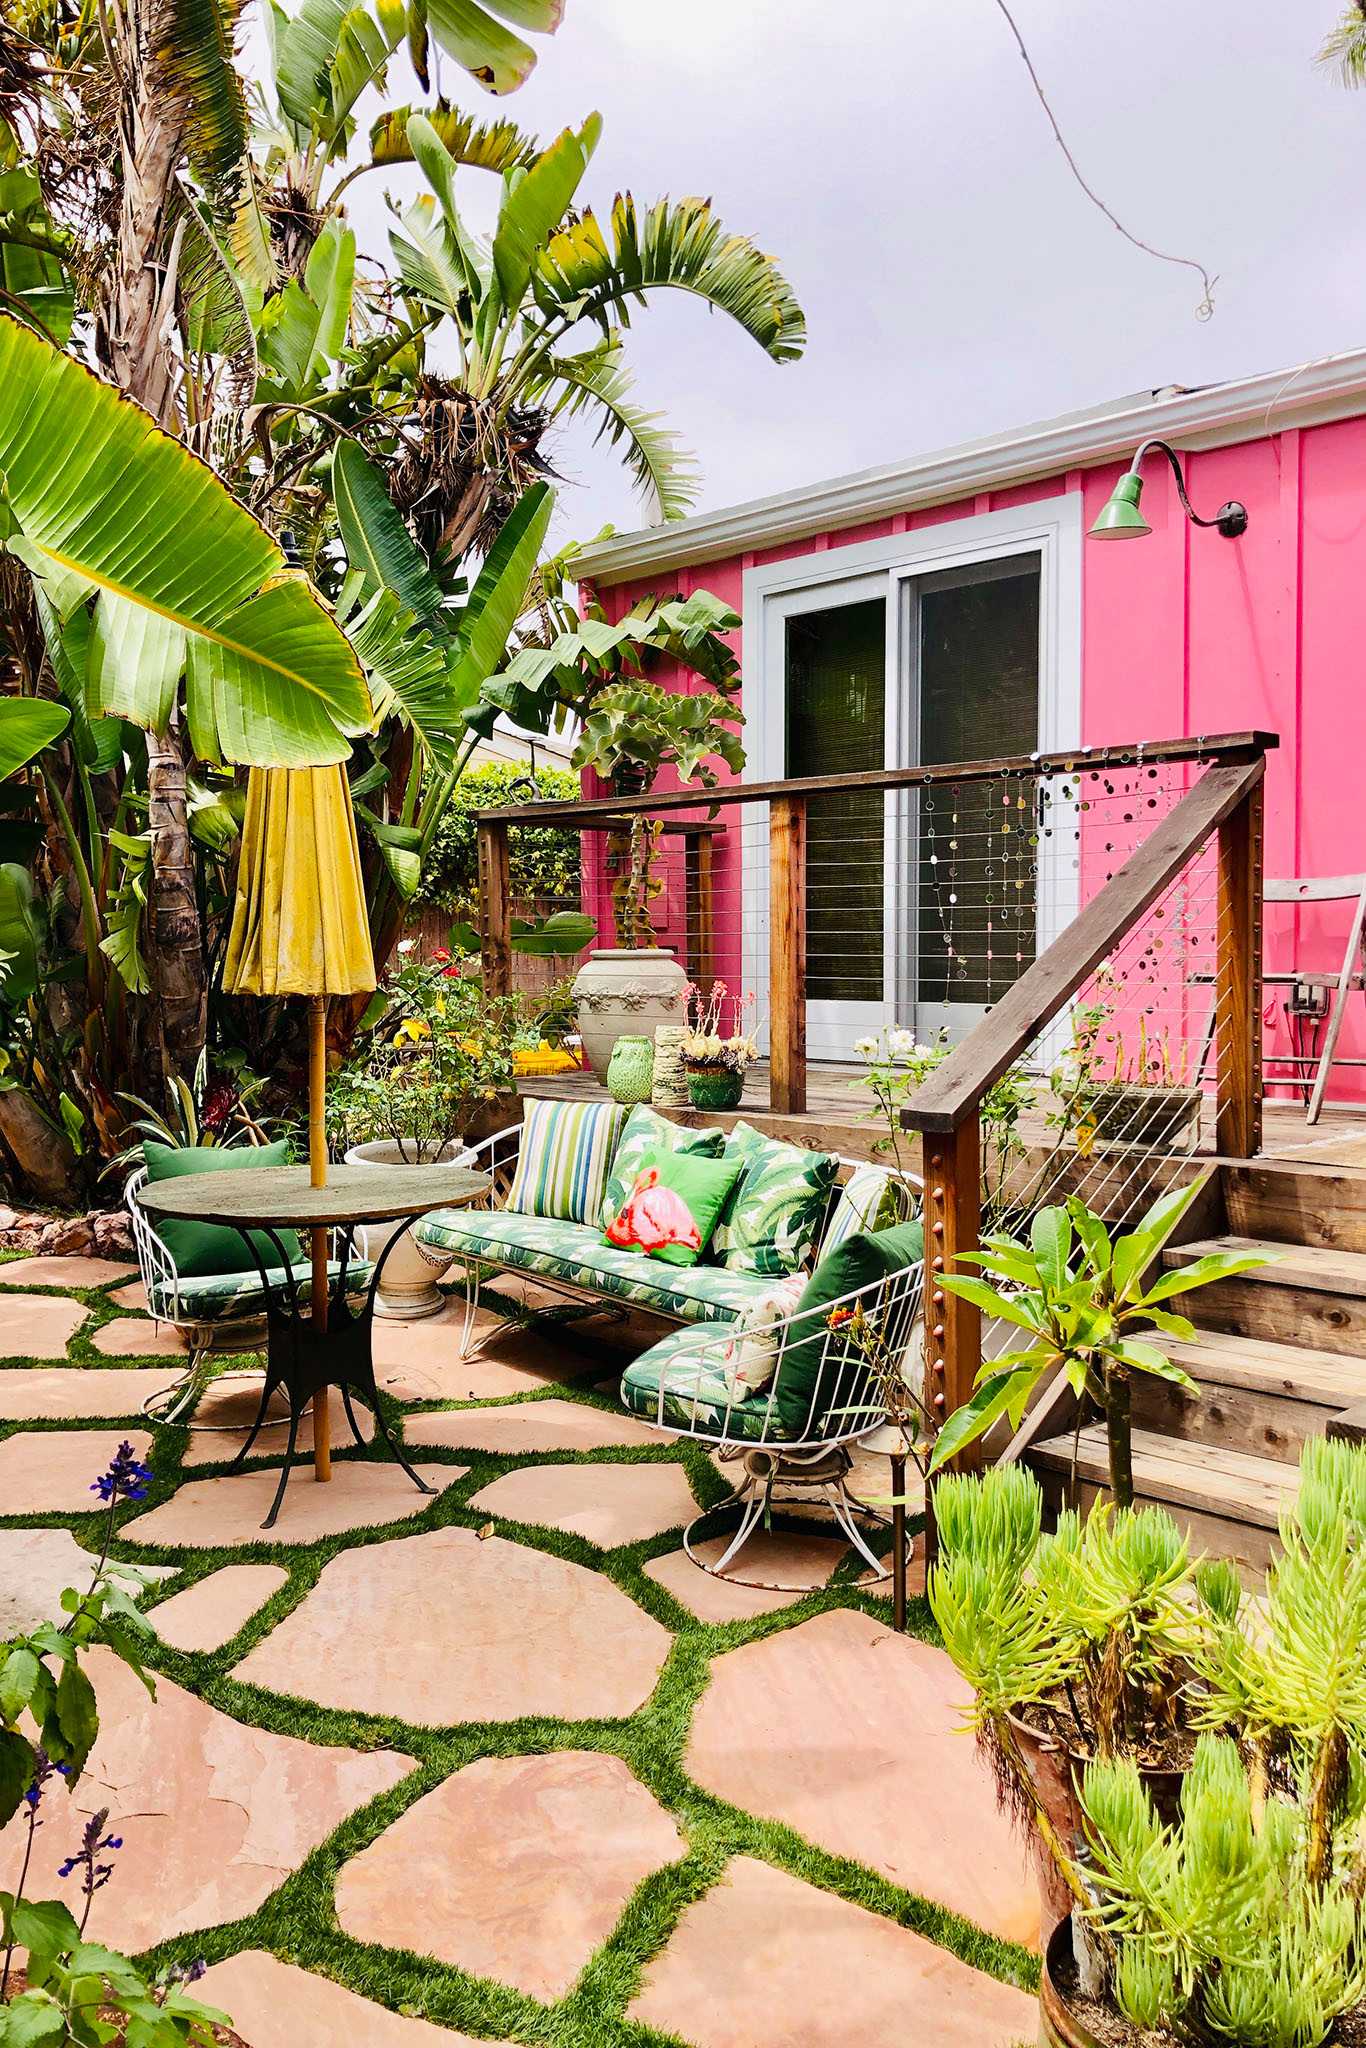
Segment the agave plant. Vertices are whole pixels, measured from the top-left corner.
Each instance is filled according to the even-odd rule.
[[[1196,1184],[1170,1191],[1151,1206],[1134,1231],[1113,1241],[1103,1221],[1074,1196],[1065,1206],[1040,1208],[1032,1219],[1029,1242],[1002,1233],[987,1237],[983,1251],[962,1256],[994,1276],[991,1281],[963,1275],[943,1275],[940,1285],[1029,1334],[1030,1344],[983,1364],[972,1397],[948,1418],[936,1444],[932,1472],[1007,1414],[1017,1427],[1030,1397],[1045,1376],[1064,1373],[1078,1401],[1090,1396],[1105,1417],[1112,1497],[1120,1508],[1133,1505],[1130,1384],[1134,1372],[1150,1373],[1198,1393],[1194,1380],[1163,1351],[1138,1334],[1150,1327],[1187,1342],[1196,1335],[1190,1320],[1162,1306],[1170,1299],[1266,1263],[1258,1254],[1212,1254],[1149,1282],[1148,1272],[1199,1189]]]

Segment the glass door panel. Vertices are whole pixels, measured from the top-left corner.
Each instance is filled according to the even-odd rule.
[[[810,798],[807,813],[807,942],[808,1046],[816,1057],[848,1059],[854,1038],[885,1019],[886,904],[883,794],[852,791]],[[786,775],[804,777],[882,768],[886,759],[886,599],[881,597],[788,616],[785,623]]]
[[[953,786],[948,776],[922,795],[915,809],[919,876],[914,994],[914,1027],[923,1038],[944,1025],[957,1037],[1009,988],[1036,953],[1037,889],[1033,810],[1026,790],[993,782]],[[919,762],[927,766],[1029,754],[1039,745],[1040,562],[1033,554],[923,577],[914,586],[911,636],[918,716]]]

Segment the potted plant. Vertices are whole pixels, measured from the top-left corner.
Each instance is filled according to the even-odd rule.
[[[410,940],[400,943],[398,969],[376,999],[378,1014],[358,1040],[351,1061],[328,1090],[329,1140],[349,1164],[382,1169],[450,1161],[470,1142],[516,1119],[515,1065],[518,1050],[540,1042],[521,997],[486,998],[477,982],[464,979],[458,965],[447,960],[420,961]],[[376,1262],[394,1237],[403,1237],[385,1262],[375,1313],[407,1320],[437,1314],[444,1303],[436,1284],[452,1261],[417,1242],[407,1224],[396,1219],[359,1229],[356,1240],[364,1258]]]
[[[547,593],[550,632],[529,638],[502,672],[484,685],[483,696],[527,731],[544,732],[572,717],[580,726],[572,766],[591,770],[621,798],[648,793],[666,767],[675,770],[681,782],[712,788],[718,779],[713,758],[738,775],[746,758],[736,730],[744,716],[733,700],[741,686],[738,660],[723,635],[741,627],[740,616],[711,593],[643,599],[616,623],[585,598],[581,617],[572,613],[554,588]],[[640,815],[608,835],[605,855],[617,946],[594,950],[575,981],[580,1037],[593,1073],[604,1083],[615,1039],[627,1033],[652,1037],[656,1026],[680,1021],[686,973],[669,948],[658,946],[652,910],[662,890],[657,867],[659,825]],[[667,662],[689,672],[705,686],[689,694],[651,680],[651,673]]]
[[[692,1106],[707,1111],[735,1109],[740,1104],[746,1072],[758,1054],[755,1036],[744,1029],[745,1012],[755,1005],[755,993],[731,994],[725,981],[716,980],[707,996],[691,981],[684,986],[688,1023],[681,1054]]]
[[[1150,1032],[1146,1017],[1140,1015],[1137,1042],[1128,1041],[1113,1022],[1115,992],[1112,974],[1104,967],[1097,972],[1094,1002],[1073,1009],[1071,1043],[1050,1077],[1050,1086],[1080,1151],[1131,1149],[1175,1153],[1192,1151],[1198,1139],[1203,1092],[1188,1076],[1189,1050],[1183,1035],[1174,1056],[1170,1031],[1163,1025]]]
[[[1064,1861],[1077,1905],[1049,1940],[1041,1989],[1042,2039],[1048,2048],[1196,2042],[1210,2048],[1307,2048],[1360,2042],[1366,2025],[1366,1904],[1362,1903],[1366,1814],[1366,1702],[1360,1649],[1366,1606],[1366,1451],[1318,1438],[1303,1449],[1299,1498],[1282,1520],[1283,1553],[1268,1570],[1262,1599],[1246,1602],[1232,1565],[1206,1566],[1200,1592],[1198,1662],[1189,1691],[1191,1720],[1200,1730],[1174,1814],[1154,1802],[1133,1754],[1092,1758],[1080,1778],[1080,1832]]]

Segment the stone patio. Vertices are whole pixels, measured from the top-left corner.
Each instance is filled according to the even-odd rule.
[[[114,1363],[163,1355],[134,1283],[119,1285],[98,1369],[69,1358],[86,1307],[31,1287],[114,1287],[127,1269],[76,1259],[9,1266],[0,1302],[27,1360],[0,1374],[0,1631],[35,1626],[90,1569],[89,1536],[24,1520],[91,1515],[91,1482],[126,1436],[176,1483],[171,1497],[121,1518],[118,1554],[198,1576],[149,1607],[157,1701],[107,1652],[90,1657],[103,1722],[91,1763],[69,1799],[43,1808],[34,1896],[76,1895],[55,1876],[90,1814],[106,1806],[123,1844],[89,1921],[93,1938],[132,1948],[217,1929],[202,1996],[227,2011],[249,2048],[526,2048],[535,2043],[625,2048],[643,2025],[689,2048],[846,2048],[849,2040],[941,2048],[1016,2048],[1038,2032],[1027,1955],[1038,1934],[1037,1894],[962,1723],[963,1689],[940,1651],[888,1628],[888,1609],[829,1583],[847,1548],[815,1523],[756,1537],[741,1568],[792,1590],[747,1587],[698,1572],[679,1548],[679,1529],[699,1512],[685,1451],[621,1412],[609,1399],[619,1361],[655,1334],[647,1324],[583,1324],[575,1334],[497,1329],[489,1357],[460,1359],[461,1304],[424,1323],[378,1327],[379,1382],[406,1410],[403,1433],[430,1495],[381,1455],[357,1453],[334,1401],[332,1483],[316,1485],[305,1445],[273,1531],[259,1529],[277,1481],[284,1432],[269,1429],[250,1470],[205,1476],[241,1442],[232,1432],[166,1436],[140,1422],[141,1403],[175,1367]],[[254,1390],[231,1382],[207,1397],[198,1419],[233,1424],[254,1408]],[[16,1822],[0,1838],[0,1886],[12,1881],[20,1852]],[[287,1612],[269,1626],[262,1609],[294,1574]],[[885,1490],[886,1464],[868,1459],[859,1484]]]

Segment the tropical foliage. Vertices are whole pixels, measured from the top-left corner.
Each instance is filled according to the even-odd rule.
[[[1030,1342],[982,1365],[972,1397],[948,1418],[935,1447],[933,1471],[1007,1415],[1016,1428],[1032,1395],[1046,1375],[1064,1374],[1078,1402],[1090,1397],[1105,1416],[1113,1499],[1121,1508],[1133,1505],[1130,1388],[1133,1373],[1149,1373],[1196,1392],[1195,1383],[1167,1353],[1141,1334],[1151,1329],[1188,1342],[1196,1335],[1189,1320],[1164,1306],[1171,1298],[1264,1264],[1259,1254],[1214,1253],[1149,1281],[1149,1269],[1198,1191],[1198,1182],[1160,1196],[1131,1232],[1112,1240],[1103,1221],[1074,1196],[1064,1207],[1041,1207],[1032,1218],[1028,1242],[1002,1233],[989,1235],[981,1252],[962,1255],[992,1276],[990,1280],[956,1274],[942,1276],[941,1286],[1026,1333]]]
[[[567,770],[494,762],[476,764],[467,769],[442,814],[420,876],[416,905],[446,911],[459,919],[472,919],[478,896],[477,811],[521,801],[576,801],[580,794],[579,778]],[[579,835],[545,828],[520,828],[509,835],[510,879],[514,900],[527,905],[546,898],[577,908],[581,891],[581,859]]]
[[[356,110],[402,46],[427,91],[434,48],[489,93],[514,91],[561,20],[562,0],[302,0],[293,13],[268,0],[266,76],[248,81],[237,56],[238,0],[130,0],[108,13],[9,0],[0,14],[0,530],[0,702],[50,724],[0,730],[0,1154],[9,1179],[48,1199],[80,1200],[122,1144],[128,1094],[167,1114],[204,1066],[268,1084],[298,1061],[297,1022],[282,1005],[227,1001],[219,985],[248,763],[345,762],[361,831],[372,939],[380,963],[392,953],[473,748],[516,693],[535,730],[592,714],[595,764],[639,747],[705,779],[708,754],[735,762],[737,717],[710,697],[701,720],[663,685],[677,663],[733,695],[732,615],[706,599],[652,601],[618,629],[592,613],[581,625],[564,598],[573,549],[548,558],[551,430],[585,417],[620,448],[654,511],[672,516],[686,503],[688,466],[670,435],[629,398],[623,344],[634,312],[657,290],[682,290],[729,314],[779,363],[801,350],[802,318],[774,262],[695,199],[642,206],[623,194],[601,228],[581,191],[601,126],[596,116],[545,147],[505,119],[485,123],[447,101],[385,109],[362,138]],[[341,200],[350,182],[416,163],[426,189],[394,213],[392,273],[362,261]],[[476,236],[457,206],[457,186],[479,176],[501,181],[494,233]],[[332,1037],[342,1051],[361,1018],[358,1004],[334,1010]],[[427,357],[435,339],[455,374],[437,376]],[[639,694],[634,714],[610,693],[627,685]]]

